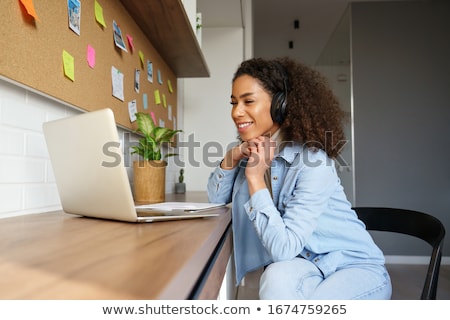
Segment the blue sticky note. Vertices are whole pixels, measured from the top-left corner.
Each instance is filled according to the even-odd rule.
[[[148,109],[148,98],[146,93],[144,93],[143,96],[143,105],[144,109]]]

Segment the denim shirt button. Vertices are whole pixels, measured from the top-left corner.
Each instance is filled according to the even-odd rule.
[[[309,258],[311,255],[308,251],[306,254],[306,258],[307,256]]]
[[[273,180],[278,180],[278,178],[279,177],[275,176],[274,175]]]
[[[319,258],[315,258],[314,261],[315,262],[317,263],[319,260]]]

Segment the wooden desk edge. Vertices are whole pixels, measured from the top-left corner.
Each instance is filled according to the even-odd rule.
[[[227,266],[233,250],[233,246],[232,229],[230,224],[218,244],[216,249],[204,271],[203,274],[196,287],[191,294],[190,299],[204,299],[206,300],[217,299],[221,288],[226,271]]]

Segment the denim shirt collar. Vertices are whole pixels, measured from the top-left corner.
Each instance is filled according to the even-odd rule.
[[[292,164],[296,158],[297,154],[303,152],[303,148],[304,148],[301,143],[295,142],[288,142],[284,141],[280,151],[275,157],[276,158],[278,157],[284,159],[287,163]]]

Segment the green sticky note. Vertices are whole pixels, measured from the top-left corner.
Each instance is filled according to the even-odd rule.
[[[142,66],[144,66],[144,54],[140,49],[139,51],[139,55]]]
[[[155,90],[154,92],[155,104],[161,104],[161,99],[159,90]]]
[[[67,52],[68,51],[63,50],[62,56],[63,60],[64,72],[65,76],[74,81],[74,57]]]
[[[106,25],[103,14],[103,9],[100,4],[96,1],[95,2],[95,13],[96,21],[104,27],[106,27]]]

